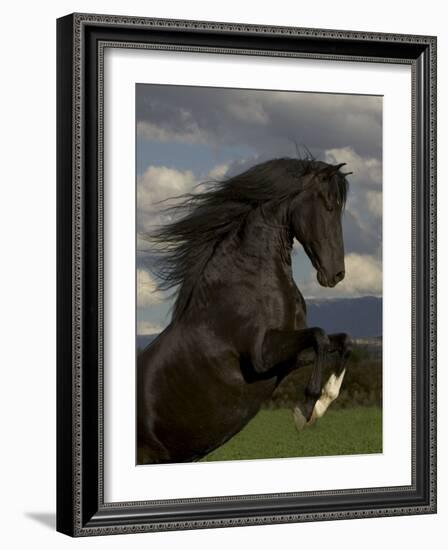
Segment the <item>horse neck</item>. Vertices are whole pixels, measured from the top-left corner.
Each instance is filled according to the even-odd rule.
[[[248,217],[240,235],[240,253],[258,259],[264,263],[271,263],[276,264],[280,263],[290,265],[291,259],[292,239],[291,239],[289,226],[286,224],[280,208],[267,208],[259,207],[252,212]]]
[[[283,273],[286,278],[292,279],[291,256],[292,244],[288,227],[281,224],[275,216],[258,208],[249,214],[243,225],[237,230],[228,236],[216,246],[214,253],[208,262],[199,280],[188,285],[183,285],[180,292],[189,294],[193,292],[192,301],[189,310],[191,315],[196,315],[196,307],[209,304],[210,296],[209,290],[221,284],[230,276],[239,279],[246,277],[253,277],[254,274],[267,276],[271,273]]]

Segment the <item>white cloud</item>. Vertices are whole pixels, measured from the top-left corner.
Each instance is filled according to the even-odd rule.
[[[162,166],[149,166],[143,174],[137,178],[137,204],[139,210],[150,211],[156,207],[158,202],[165,200],[168,198],[178,196],[191,191],[196,182],[196,178],[191,170],[182,171]]]
[[[369,211],[377,217],[380,218],[382,217],[383,204],[382,192],[368,191],[366,195],[367,199],[367,204]]]
[[[378,295],[382,295],[382,268],[380,259],[375,256],[352,253],[345,256],[345,279],[333,288],[327,288],[320,286],[316,279],[316,274],[313,269],[311,278],[303,283],[299,282],[298,285],[305,297],[309,298],[316,297],[324,297],[331,298],[351,296]]]
[[[190,144],[205,144],[210,142],[211,137],[205,129],[200,128],[196,122],[184,111],[182,116],[183,120],[177,129],[168,128],[146,121],[141,121],[137,122],[137,136],[149,140],[153,140],[165,143],[175,141]]]
[[[223,178],[226,174],[229,168],[229,164],[219,164],[221,165],[217,165],[211,169],[207,175],[206,179],[213,180],[219,180]]]
[[[186,194],[195,192],[195,186],[203,181],[218,180],[222,179],[228,171],[230,165],[223,163],[213,167],[201,180],[190,170],[179,170],[163,166],[148,166],[144,173],[137,178],[137,217],[139,238],[137,245],[139,250],[148,250],[149,248],[141,237],[143,233],[149,232],[156,226],[172,222],[174,213],[163,211],[167,208],[176,204],[175,198]]]
[[[137,325],[137,334],[141,335],[150,334],[155,334],[160,333],[163,329],[163,328],[160,324],[151,322],[152,321],[139,321]]]
[[[336,288],[343,293],[350,294],[364,295],[368,294],[377,295],[382,293],[382,270],[381,263],[377,257],[368,255],[364,255],[352,253],[345,256],[346,277]]]
[[[146,211],[152,211],[160,208],[163,205],[157,204],[161,201],[192,192],[194,188],[200,181],[191,170],[179,170],[163,166],[156,166],[150,165],[145,171],[137,180],[137,205],[139,210]],[[225,176],[229,168],[229,164],[219,164],[212,168],[204,178],[204,181],[211,180],[219,180]]]
[[[150,274],[145,270],[141,269],[137,269],[137,303],[138,307],[145,307],[156,304],[161,302],[163,298],[161,292],[157,290],[157,286],[156,283]]]

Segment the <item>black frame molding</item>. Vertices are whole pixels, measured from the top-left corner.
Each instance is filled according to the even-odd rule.
[[[193,21],[152,19],[109,15],[73,14],[57,20],[57,328],[57,531],[73,536],[82,536],[153,531],[432,513],[436,512],[436,37]],[[102,394],[103,374],[102,354],[103,292],[103,192],[102,169],[103,141],[103,55],[105,47],[167,49],[171,50],[242,54],[407,64],[412,68],[412,120],[413,256],[412,260],[413,316],[412,388],[413,414],[413,480],[411,486],[302,493],[291,493],[158,501],[106,503],[103,496]]]

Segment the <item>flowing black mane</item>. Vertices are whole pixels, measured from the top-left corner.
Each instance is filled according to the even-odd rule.
[[[180,219],[162,227],[150,234],[148,238],[156,247],[157,259],[154,270],[159,282],[159,289],[166,290],[179,286],[173,310],[173,320],[180,317],[185,310],[194,287],[219,242],[227,235],[237,229],[253,209],[272,201],[279,202],[291,198],[301,192],[303,185],[302,177],[311,173],[317,173],[329,165],[317,160],[307,160],[288,158],[279,158],[270,160],[257,165],[240,174],[222,181],[208,183],[205,191],[201,193],[183,195],[181,204],[167,209],[181,215]],[[336,185],[339,201],[345,205],[348,189],[348,183],[344,175],[338,171],[333,179]]]

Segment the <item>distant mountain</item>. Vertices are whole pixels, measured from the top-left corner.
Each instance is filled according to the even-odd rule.
[[[370,296],[356,298],[320,299],[311,299],[307,300],[307,318],[309,326],[318,326],[324,329],[327,333],[340,332],[345,332],[349,334],[354,338],[364,338],[382,336],[382,298]]]
[[[354,338],[369,338],[382,336],[382,298],[370,296],[355,298],[317,299],[307,299],[307,317],[309,326],[318,326],[324,329],[328,333],[345,332]],[[137,335],[137,348],[143,349],[158,336],[157,334],[145,335]]]

